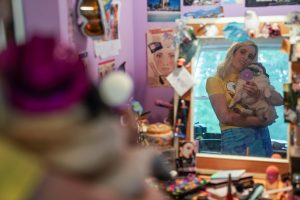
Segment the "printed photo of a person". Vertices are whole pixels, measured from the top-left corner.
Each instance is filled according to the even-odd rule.
[[[174,22],[175,20],[180,18],[180,0],[147,0],[148,23],[149,22]]]
[[[190,173],[195,173],[196,167],[196,147],[197,145],[192,141],[181,141],[179,145],[179,155],[177,159],[176,160],[177,171],[178,171],[180,175],[186,175]]]
[[[166,78],[175,68],[175,58],[174,35],[174,29],[150,29],[147,34],[147,47],[148,69],[148,84],[152,87],[159,87],[163,86],[170,87],[170,85]]]

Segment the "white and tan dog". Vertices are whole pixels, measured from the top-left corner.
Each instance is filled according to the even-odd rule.
[[[229,106],[229,108],[236,110],[243,115],[255,115],[259,118],[264,121],[268,121],[272,122],[278,117],[274,106],[270,104],[268,99],[271,97],[271,92],[274,88],[270,83],[268,76],[265,69],[261,63],[252,63],[245,69],[241,73],[236,85],[235,95]],[[243,85],[246,84],[249,80],[253,81],[258,86],[259,92],[259,97],[252,97],[248,95],[247,91],[243,89]],[[237,106],[239,104],[242,106]]]

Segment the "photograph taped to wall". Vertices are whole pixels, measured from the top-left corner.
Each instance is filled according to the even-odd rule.
[[[107,33],[106,40],[114,40],[119,38],[119,29],[118,24],[119,26],[120,7],[120,2],[119,0],[115,0],[111,1],[111,0],[107,2],[106,2],[105,6],[104,4],[106,18],[108,25],[108,29]]]
[[[180,0],[147,0],[147,14],[148,22],[175,22],[175,20],[180,18]]]
[[[195,173],[196,171],[196,157],[197,147],[198,149],[197,141],[188,141],[182,140],[184,141],[179,141],[178,157],[176,160],[176,165],[179,175],[185,175],[189,173]]]
[[[269,6],[286,5],[293,5],[300,4],[300,2],[297,0],[246,0],[245,2],[245,6],[248,7],[252,7]]]
[[[224,17],[224,11],[223,6],[215,6],[209,9],[199,9],[195,11],[187,12],[182,15],[185,17],[194,19],[201,18],[213,18]]]
[[[175,52],[174,39],[174,35],[175,29],[150,29],[147,34],[147,57],[148,65],[147,69],[148,83],[151,87],[158,87],[165,86],[169,87],[170,85],[166,78],[175,68]]]
[[[211,5],[215,5],[220,3],[220,0],[184,0],[183,3],[184,6],[196,6]]]
[[[108,60],[98,63],[98,73],[100,81],[102,79],[114,70],[115,63],[115,59],[112,59]]]

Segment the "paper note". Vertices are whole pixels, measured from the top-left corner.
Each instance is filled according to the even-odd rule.
[[[119,54],[119,50],[121,49],[121,43],[119,39],[115,40],[105,41],[99,40],[95,40],[94,43],[94,48],[95,54],[96,56],[100,56],[103,59],[109,58],[110,57],[115,56]]]
[[[192,76],[191,75],[185,67],[179,67],[181,68],[177,68],[171,73],[167,76],[167,79],[178,95],[181,96],[185,94],[188,90],[192,88],[194,84],[195,84]]]

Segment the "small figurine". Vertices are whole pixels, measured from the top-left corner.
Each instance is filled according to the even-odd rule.
[[[275,165],[271,165],[267,167],[266,172],[266,190],[276,189],[278,188],[279,180],[279,171],[278,167],[275,166]]]

